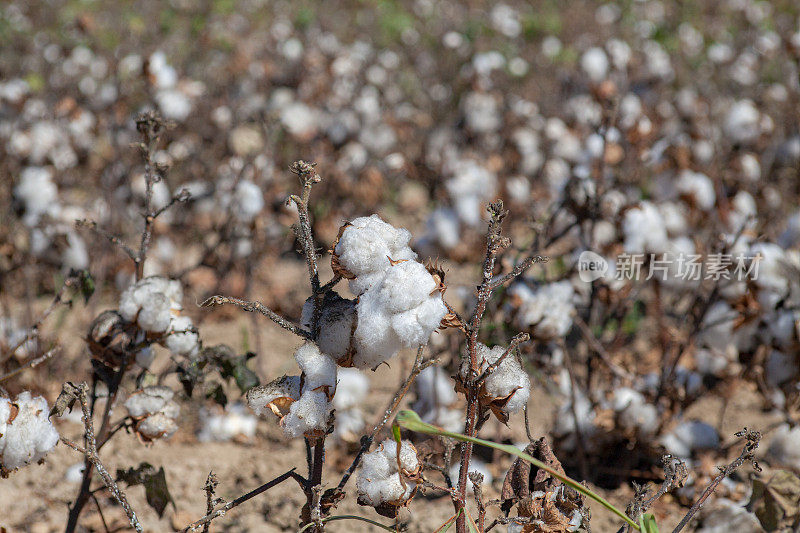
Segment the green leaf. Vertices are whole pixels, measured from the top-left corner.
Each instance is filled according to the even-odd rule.
[[[84,299],[84,303],[88,303],[95,290],[95,282],[93,278],[88,270],[80,270],[80,287],[81,293]]]
[[[654,515],[648,513],[640,516],[639,523],[640,531],[644,533],[660,533]]]
[[[395,422],[402,427],[409,430],[432,435],[445,436],[464,442],[468,442],[500,450],[519,457],[546,472],[563,483],[600,504],[623,520],[636,530],[640,532],[640,527],[623,512],[615,507],[603,497],[569,477],[562,474],[540,461],[521,451],[513,445],[504,445],[465,435],[448,431],[433,425],[424,423],[414,411],[408,410],[401,410]]]
[[[449,518],[447,521],[434,531],[434,533],[446,533],[450,528],[456,521],[461,512],[461,509],[456,514]]]
[[[129,486],[144,485],[146,500],[151,507],[155,510],[161,519],[167,506],[171,502],[175,508],[174,501],[171,496],[168,489],[164,468],[160,466],[157,471],[154,466],[146,462],[142,462],[137,468],[132,468],[117,471],[117,479],[126,482]]]
[[[400,443],[401,441],[401,430],[399,425],[393,423],[392,428],[392,432],[395,442]]]
[[[378,527],[384,530],[395,533],[396,532],[395,528],[387,526],[376,521],[366,518],[354,515],[337,515],[321,519],[321,522],[324,523],[341,520],[355,520],[364,522]],[[298,530],[298,533],[302,533],[315,525],[314,523],[309,523]]]

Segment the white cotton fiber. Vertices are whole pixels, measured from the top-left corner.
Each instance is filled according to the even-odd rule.
[[[682,171],[679,176],[677,182],[676,187],[679,193],[690,199],[693,204],[703,211],[707,211],[713,208],[716,201],[716,195],[713,183],[707,175],[701,173],[692,171],[687,169]]]
[[[790,467],[796,469],[800,469],[800,426],[791,427],[787,424],[783,424],[777,428],[767,451],[768,456],[782,466]]]
[[[297,349],[295,353],[295,359],[303,372],[303,392],[310,391],[323,391],[328,397],[332,397],[336,388],[337,369],[335,361],[326,355],[321,353],[317,345],[312,342],[306,342]]]
[[[264,201],[262,192],[259,186],[248,180],[242,180],[238,182],[233,193],[233,213],[235,217],[244,222],[251,222],[260,212],[264,206]]]
[[[282,376],[267,384],[255,387],[249,390],[246,395],[248,406],[258,415],[264,414],[269,410],[279,416],[274,410],[285,411],[291,403],[299,399],[301,394],[301,380],[300,376]]]
[[[488,375],[484,383],[486,393],[492,398],[505,398],[511,395],[510,399],[503,407],[503,411],[510,413],[516,412],[526,405],[530,395],[530,382],[526,372],[522,368],[513,353],[509,353],[493,372]],[[505,350],[503,346],[496,346],[491,349],[484,345],[479,343],[477,349],[480,368],[482,372],[501,357]]]
[[[156,413],[146,417],[137,423],[136,428],[137,432],[144,438],[148,440],[153,440],[161,438],[168,439],[177,431],[178,427],[176,420],[163,413]]]
[[[420,412],[425,412],[439,405],[451,405],[457,401],[457,397],[454,387],[454,382],[441,367],[435,366],[430,366],[422,371],[417,377],[415,383],[415,390],[418,398],[414,406],[415,411]]]
[[[493,482],[493,476],[486,463],[475,457],[471,457],[467,474],[476,473],[483,474],[483,481],[480,486],[485,490]],[[454,484],[458,484],[460,469],[460,463],[454,463],[450,468],[449,473],[451,480]],[[468,474],[467,481],[467,488],[470,494],[472,493],[474,485]]]
[[[714,448],[719,445],[719,437],[715,429],[711,426],[705,423],[698,421],[688,421],[680,424],[671,432],[664,436],[661,440],[668,452],[678,457],[685,458],[690,457],[693,452],[697,450]]]
[[[49,410],[46,400],[42,397],[32,397],[30,392],[26,391],[19,394],[13,403],[4,398],[0,398],[0,466],[6,470],[11,470],[40,461],[54,448],[59,439],[58,433],[49,420]],[[9,421],[16,410],[16,417]]]
[[[169,329],[173,315],[181,309],[182,289],[179,281],[153,276],[141,280],[124,291],[120,297],[119,312],[128,322],[136,322],[143,330],[154,333],[164,333]]]
[[[496,188],[496,175],[492,172],[474,161],[467,159],[455,161],[452,167],[452,177],[444,184],[453,203],[455,210],[462,222],[469,226],[478,227],[483,219],[482,203],[487,201],[494,195]]]
[[[358,442],[359,439],[365,427],[365,422],[363,412],[358,407],[336,411],[336,419],[333,433],[332,434],[335,439],[346,442]]]
[[[134,393],[126,400],[125,406],[132,417],[136,418],[159,412],[166,408],[168,404],[173,400],[174,393],[170,388],[163,386],[150,386]]]
[[[180,407],[173,399],[174,394],[172,390],[163,386],[150,386],[134,393],[126,400],[125,405],[131,417],[136,420],[136,431],[146,440],[152,440],[160,438],[168,438],[177,431],[178,427],[176,420],[180,412]]]
[[[180,356],[190,356],[195,354],[199,348],[199,336],[190,318],[186,316],[172,316],[170,325],[169,332],[164,341],[164,345],[173,353]]]
[[[331,406],[324,391],[306,390],[296,402],[292,403],[288,414],[281,419],[281,423],[285,436],[289,438],[295,438],[305,435],[324,434],[327,428]]]
[[[321,304],[322,308],[319,313],[318,334],[317,341],[320,351],[337,360],[345,356],[350,348],[350,338],[356,316],[356,301],[341,298],[333,291],[329,291]],[[309,297],[302,308],[301,325],[308,330],[312,329],[313,315],[313,297]]]
[[[601,81],[606,77],[609,66],[609,61],[605,52],[600,47],[593,47],[586,51],[581,58],[581,68],[593,82],[597,82]]]
[[[351,283],[351,289],[356,294],[360,294],[366,290],[376,278],[390,266],[390,259],[394,261],[416,259],[416,254],[407,246],[412,235],[405,229],[398,229],[385,222],[378,215],[356,218],[346,226],[334,250],[340,265],[356,277]],[[360,277],[369,277],[369,279],[357,279]]]
[[[613,407],[617,414],[617,418],[621,426],[625,428],[638,431],[641,435],[646,436],[652,435],[658,427],[658,413],[655,406],[647,402],[642,394],[633,389],[624,387],[614,391],[612,402]]]
[[[631,254],[652,253],[661,253],[666,250],[668,241],[665,221],[658,209],[651,202],[643,201],[625,212],[622,225],[623,232],[625,236],[624,245],[624,251]]]
[[[213,441],[224,442],[236,438],[252,439],[255,435],[257,423],[257,419],[246,412],[243,403],[234,403],[227,406],[224,411],[219,410],[201,409],[200,414],[200,430],[197,437],[200,442],[208,442]]]
[[[52,171],[44,167],[26,167],[20,174],[19,181],[14,190],[14,196],[22,202],[25,210],[24,223],[30,227],[35,226],[39,221],[42,215],[52,212],[58,203],[58,188],[52,180]]]
[[[338,382],[336,388],[336,394],[333,400],[333,405],[336,411],[350,409],[362,405],[367,395],[369,388],[369,378],[364,374],[358,370],[353,368],[343,368],[338,370]]]
[[[573,302],[574,290],[570,282],[566,280],[542,285],[533,290],[524,283],[515,283],[509,290],[512,300],[518,303],[516,322],[521,329],[532,329],[533,335],[541,340],[551,340],[566,335],[572,326],[572,319],[575,309]]]
[[[416,486],[415,482],[407,478],[402,481],[398,469],[397,443],[390,439],[385,439],[376,450],[364,455],[356,480],[359,504],[378,506],[382,504],[401,505],[413,496]],[[401,441],[399,462],[405,476],[416,474],[419,466],[416,450],[410,441]]]

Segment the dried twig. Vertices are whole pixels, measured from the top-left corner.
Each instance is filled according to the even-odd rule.
[[[93,465],[108,489],[121,506],[128,518],[132,527],[139,533],[143,531],[134,511],[129,504],[125,495],[103,465],[99,457],[94,433],[92,416],[90,412],[87,398],[88,394],[88,386],[85,382],[77,386],[67,382],[64,386],[64,391],[73,394],[80,403],[82,411],[82,419],[85,427],[84,438],[85,447],[81,448],[62,436],[61,441],[70,447],[84,454],[87,465]]]
[[[29,360],[21,366],[1,376],[0,377],[0,383],[1,383],[8,379],[17,375],[27,369],[32,368],[51,358],[59,349],[59,347],[54,347],[42,355]]]
[[[265,306],[259,302],[253,301],[248,301],[233,297],[219,295],[215,295],[207,299],[199,305],[202,307],[208,307],[225,304],[233,304],[248,312],[258,312],[270,319],[281,327],[305,339],[311,340],[312,336],[311,332],[305,330],[289,321]]]
[[[215,504],[217,500],[214,499],[214,494],[219,482],[212,470],[208,476],[204,488],[206,495],[206,514],[209,515],[214,511]],[[210,519],[203,527],[203,533],[209,533],[211,523]]]
[[[741,431],[736,433],[736,437],[744,437],[746,440],[742,451],[738,457],[724,468],[720,467],[720,473],[709,485],[672,532],[673,533],[679,533],[691,520],[693,516],[697,513],[708,498],[716,489],[723,479],[730,475],[746,462],[751,462],[755,470],[760,471],[761,469],[755,459],[755,451],[758,447],[762,435],[756,431],[750,431],[746,427]]]

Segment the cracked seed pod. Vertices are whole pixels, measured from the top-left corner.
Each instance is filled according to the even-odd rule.
[[[46,400],[42,397],[33,397],[29,391],[24,391],[18,395],[13,402],[8,399],[0,398],[0,475],[4,476],[6,472],[34,463],[42,461],[49,451],[53,449],[59,440],[58,433],[48,418],[49,409]]]
[[[543,470],[520,459],[516,459],[507,473],[501,493],[501,509],[507,515],[516,504],[518,516],[530,521],[518,530],[524,533],[558,533],[578,531],[583,527],[585,510],[583,497],[576,491],[566,486]],[[525,452],[533,457],[538,459],[560,473],[564,473],[563,468],[544,438],[542,438],[526,446]]]
[[[355,349],[353,345],[353,336],[356,325],[356,301],[342,298],[334,291],[328,291],[324,296],[319,313],[317,343],[321,352],[335,359],[338,365],[344,367],[351,367]],[[301,325],[309,331],[312,327],[313,323],[314,301],[313,296],[306,300],[302,310]]]
[[[418,458],[416,449],[410,441],[402,440],[398,459],[398,444],[393,439],[385,439],[376,450],[364,455],[356,481],[358,496],[358,502],[361,506],[373,506],[380,515],[392,518],[396,517],[399,507],[407,505],[413,498],[421,481],[421,463]]]
[[[246,395],[247,403],[250,408],[259,415],[266,413],[267,409],[280,419],[287,415],[291,404],[299,399],[301,394],[301,378],[298,376],[287,376],[285,375],[267,384],[255,387],[249,390]]]
[[[170,388],[162,386],[149,386],[135,392],[125,401],[125,406],[135,422],[135,430],[145,443],[161,438],[169,438],[177,431],[178,427],[176,420],[180,412],[180,407],[173,399],[174,393]]]
[[[509,353],[501,362],[486,378],[481,386],[479,400],[482,406],[489,409],[503,423],[507,423],[509,414],[516,412],[526,405],[530,395],[530,381],[526,373],[514,355]],[[478,342],[477,351],[479,376],[491,365],[497,361],[506,350],[501,345],[490,348]],[[464,356],[459,373],[458,390],[465,393],[464,385],[466,381],[469,368],[469,358]]]
[[[141,331],[132,324],[128,322],[115,310],[108,310],[99,314],[90,325],[86,337],[86,341],[91,354],[94,358],[114,368],[118,368],[125,359],[128,352],[137,344],[144,340]],[[128,356],[128,365],[132,364],[136,358]]]

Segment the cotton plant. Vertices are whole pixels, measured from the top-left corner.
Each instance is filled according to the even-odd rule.
[[[417,456],[417,452],[411,441],[403,440],[399,442],[386,438],[374,451],[367,454],[363,457],[356,479],[356,487],[359,504],[375,507],[380,514],[391,517],[396,516],[398,508],[408,504],[415,495],[420,481],[419,474],[422,466]]]
[[[149,386],[132,393],[124,403],[129,415],[134,421],[135,430],[145,443],[160,439],[169,439],[178,429],[177,419],[180,413],[180,406],[174,399],[174,390],[164,386]]]
[[[506,422],[510,414],[518,412],[527,404],[531,389],[530,380],[513,353],[502,346],[497,346],[490,348],[480,342],[477,346],[478,366],[481,375],[486,374],[479,392],[481,405],[490,410],[499,420]],[[469,369],[468,359],[464,358],[459,373],[462,383],[466,380]]]
[[[515,314],[515,325],[524,330],[531,330],[534,338],[545,341],[556,339],[565,336],[572,326],[572,317],[575,312],[573,301],[575,294],[572,284],[567,280],[544,284],[532,290],[526,283],[518,282],[510,287],[509,292],[511,301]]]
[[[42,461],[49,452],[55,447],[59,440],[59,434],[49,419],[49,408],[46,400],[40,396],[35,397],[28,391],[24,391],[13,400],[6,398],[0,398],[0,473],[4,474],[19,468]]]

